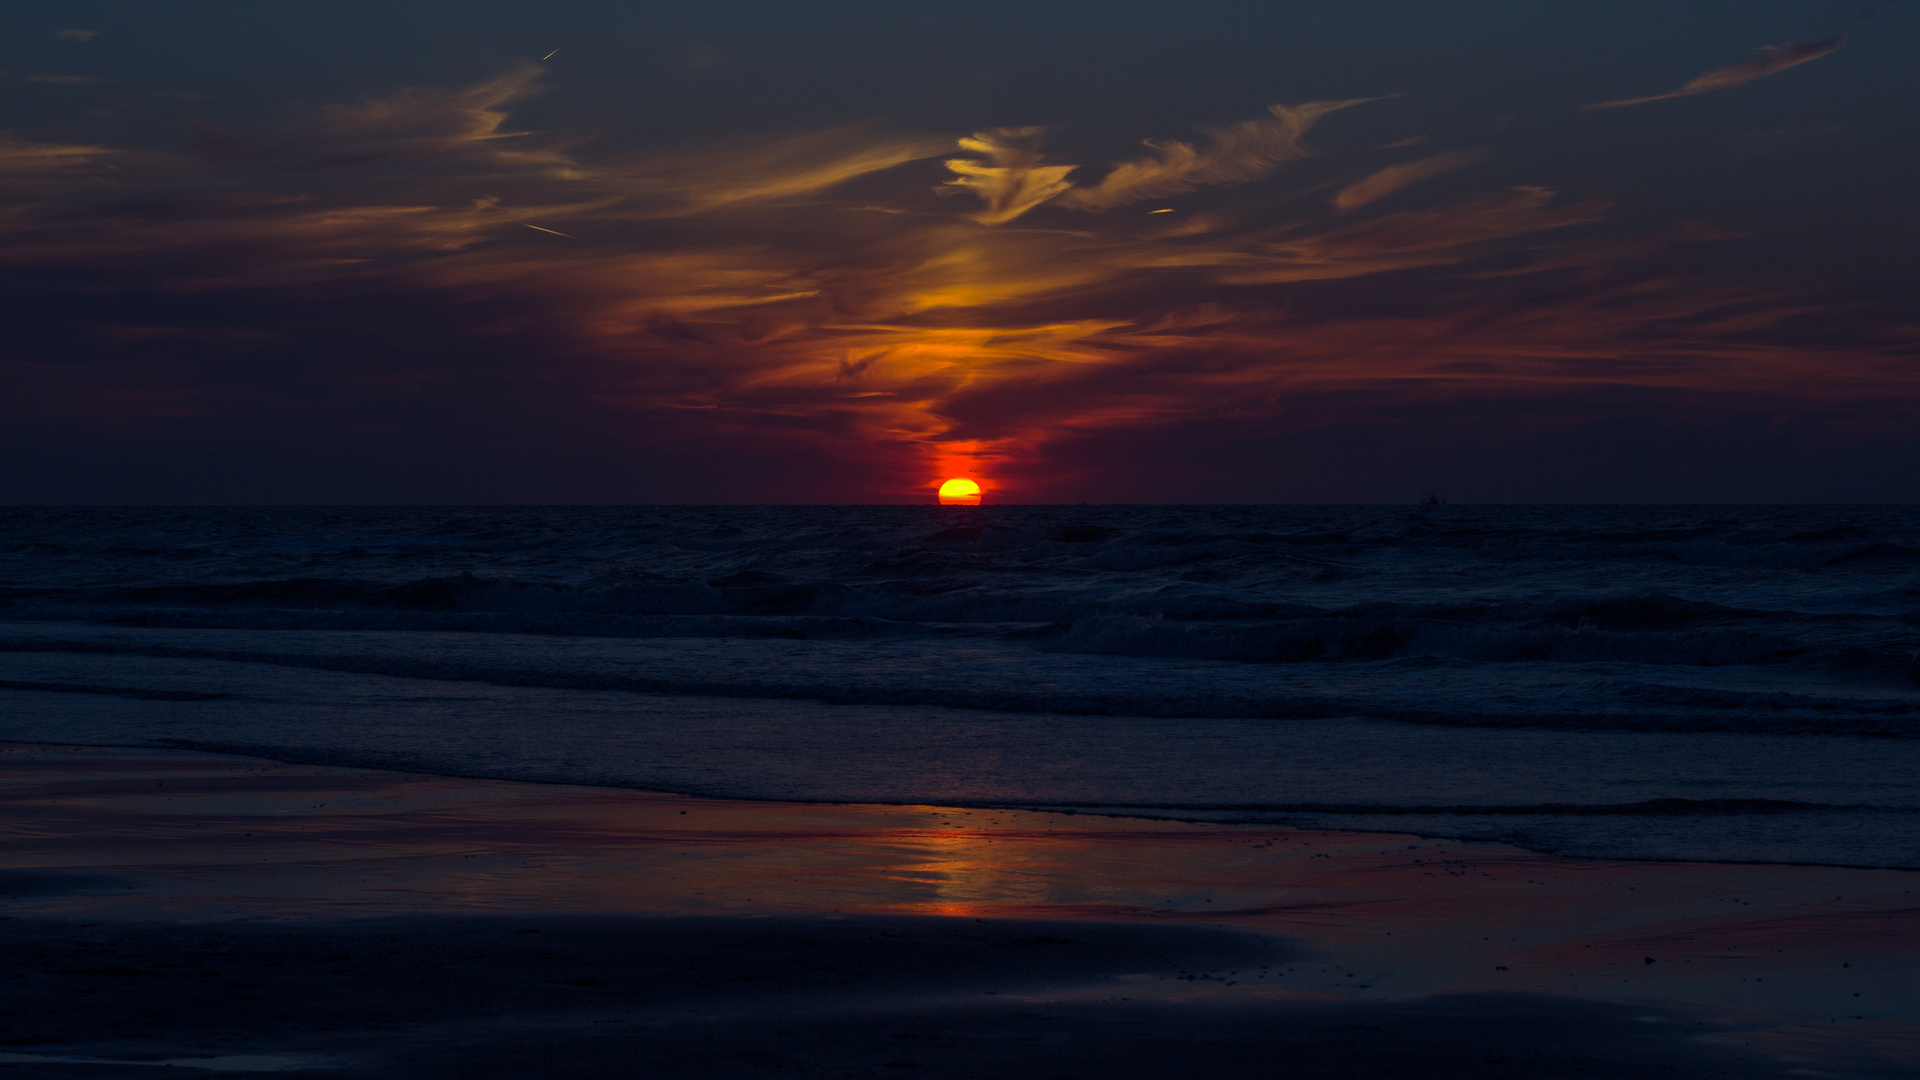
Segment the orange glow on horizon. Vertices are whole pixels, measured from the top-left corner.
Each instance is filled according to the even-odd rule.
[[[980,505],[982,498],[982,487],[975,481],[968,478],[953,478],[945,481],[938,490],[939,502],[943,505]]]

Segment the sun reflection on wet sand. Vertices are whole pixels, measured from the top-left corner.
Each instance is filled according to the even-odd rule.
[[[903,806],[755,803],[590,788],[469,780],[293,765],[188,753],[13,747],[0,754],[0,883],[12,913],[115,918],[375,916],[412,913],[873,914],[1203,921],[1303,942],[1314,959],[1233,983],[1202,981],[1158,993],[1286,993],[1389,1001],[1436,993],[1513,991],[1678,1003],[1772,1024],[1780,1039],[1881,1039],[1888,1054],[1912,1045],[1920,998],[1906,973],[1920,960],[1912,875],[1888,871],[1561,859],[1499,845],[1368,834],[1105,818],[1057,812]]]

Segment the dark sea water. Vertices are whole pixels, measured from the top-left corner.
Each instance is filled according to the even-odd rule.
[[[1495,838],[1572,854],[1920,867],[1920,507],[932,507],[0,509],[0,739],[222,749],[296,760],[743,797],[1021,805]]]

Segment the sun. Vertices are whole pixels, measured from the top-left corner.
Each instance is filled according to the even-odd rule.
[[[939,490],[939,500],[942,505],[980,505],[982,498],[982,489],[978,483],[968,478],[951,478],[942,483]]]

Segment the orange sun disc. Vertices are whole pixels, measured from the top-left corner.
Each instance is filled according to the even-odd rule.
[[[939,489],[939,500],[942,505],[980,505],[983,490],[978,483],[969,478],[953,478],[945,481]]]

